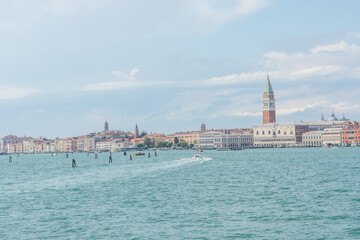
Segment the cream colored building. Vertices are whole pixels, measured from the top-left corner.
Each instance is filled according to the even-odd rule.
[[[78,152],[94,152],[96,148],[95,142],[95,138],[94,137],[86,136],[82,136],[78,138],[76,144],[76,148]]]
[[[195,145],[197,147],[195,148],[206,149],[229,149],[236,150],[253,147],[253,134],[248,133],[230,134],[224,130],[224,132],[216,131],[211,131],[200,133],[199,138],[199,143]]]
[[[304,146],[313,147],[321,147],[323,144],[323,139],[322,134],[323,136],[323,131],[310,131],[312,132],[303,133],[302,138],[302,143]]]
[[[104,141],[100,141],[96,142],[96,151],[100,152],[103,151],[109,151],[111,150],[112,140],[106,140]]]
[[[254,127],[253,135],[254,137],[254,147],[281,147],[300,146],[302,143],[302,134],[308,131],[308,126],[305,124],[290,123],[288,124],[284,123],[284,124],[269,123],[264,125]]]
[[[194,144],[199,143],[199,134],[202,132],[200,131],[191,131],[187,132],[180,132],[173,134],[167,135],[166,140],[167,142],[171,142],[174,143],[174,140],[176,136],[180,142],[185,142],[189,144]]]
[[[342,144],[342,132],[343,132],[341,128],[328,128],[323,131],[323,145],[326,146],[330,145],[337,146],[341,146]]]

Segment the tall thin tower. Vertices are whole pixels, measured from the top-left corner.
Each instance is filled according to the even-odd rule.
[[[135,133],[135,138],[139,138],[140,135],[139,132],[137,124],[136,123],[135,131],[134,135]]]
[[[107,121],[107,119],[104,124],[104,130],[105,132],[109,131],[109,125]]]
[[[275,102],[274,93],[270,82],[269,75],[267,75],[267,79],[263,95],[263,124],[271,123],[275,123],[276,121],[275,106]]]

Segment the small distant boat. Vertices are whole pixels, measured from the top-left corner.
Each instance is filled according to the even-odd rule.
[[[327,148],[340,148],[336,145],[334,145],[330,143],[329,143],[324,146]]]
[[[202,149],[198,149],[197,152],[203,152],[203,150]]]
[[[200,154],[195,154],[193,158],[194,159],[201,159],[202,158]]]
[[[141,156],[146,154],[141,152],[137,152],[132,155],[134,156]]]

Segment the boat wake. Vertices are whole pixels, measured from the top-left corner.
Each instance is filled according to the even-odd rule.
[[[69,170],[69,174],[63,174],[45,179],[40,179],[24,182],[16,183],[6,186],[0,186],[0,192],[4,190],[8,192],[13,191],[14,194],[29,191],[35,192],[40,191],[48,190],[69,189],[90,184],[112,181],[116,180],[117,181],[121,180],[125,181],[130,178],[136,177],[148,173],[153,175],[166,173],[180,167],[186,167],[186,165],[193,165],[202,164],[208,161],[212,160],[212,158],[203,157],[197,158],[190,157],[192,158],[183,158],[176,160],[172,160],[154,163],[148,163],[144,165],[135,166],[130,164],[126,166],[122,165],[109,167],[109,164],[105,164],[97,165],[97,168],[89,168],[85,167]]]
[[[208,161],[212,160],[212,158],[200,157],[202,158],[182,158],[178,160],[168,161],[163,162],[159,163],[156,165],[150,166],[144,171],[141,172],[153,172],[167,170],[184,166],[190,164],[201,164]]]

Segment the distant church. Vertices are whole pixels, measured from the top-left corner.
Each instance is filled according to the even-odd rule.
[[[272,123],[276,123],[275,104],[275,102],[274,93],[270,82],[269,75],[267,75],[267,79],[263,95],[263,124]]]

